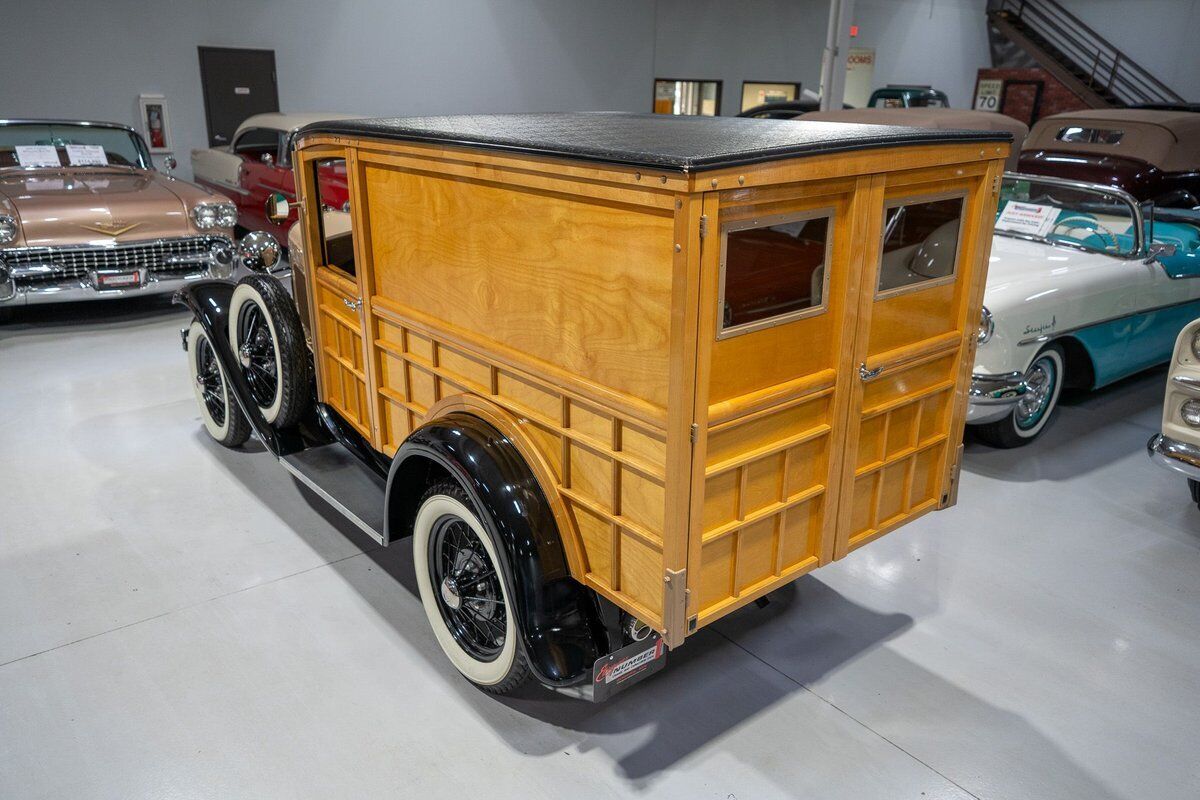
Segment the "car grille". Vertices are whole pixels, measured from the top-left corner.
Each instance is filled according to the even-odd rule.
[[[145,267],[151,275],[167,276],[192,273],[206,267],[202,259],[208,255],[212,247],[219,243],[229,245],[231,240],[222,236],[198,236],[157,240],[110,246],[75,246],[23,248],[0,251],[0,259],[13,272],[19,285],[33,285],[73,279],[87,279],[91,270],[130,270]],[[166,263],[171,256],[194,260],[189,263]]]

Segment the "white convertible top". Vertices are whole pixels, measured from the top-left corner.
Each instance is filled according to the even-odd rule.
[[[254,128],[263,128],[291,132],[306,125],[322,121],[360,118],[362,114],[350,114],[331,112],[315,112],[293,113],[272,112],[254,115],[243,121],[238,127],[232,140],[236,140],[243,130]]]

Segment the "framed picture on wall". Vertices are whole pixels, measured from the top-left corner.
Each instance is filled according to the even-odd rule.
[[[801,88],[801,82],[779,82],[743,81],[742,87],[741,112],[764,104],[795,101],[800,98]]]
[[[140,94],[139,99],[139,116],[141,132],[152,153],[169,153],[173,151],[173,143],[170,136],[166,101],[164,95],[150,94]]]
[[[718,80],[656,78],[654,84],[653,112],[659,114],[698,115],[716,116],[720,114],[721,90],[722,82]]]

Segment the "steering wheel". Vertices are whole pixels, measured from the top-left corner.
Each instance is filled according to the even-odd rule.
[[[1059,228],[1078,229],[1088,230],[1099,235],[1109,237],[1112,242],[1111,246],[1106,245],[1106,249],[1120,250],[1120,243],[1115,233],[1090,217],[1080,216],[1073,216],[1059,220],[1050,232],[1051,235],[1055,234]]]

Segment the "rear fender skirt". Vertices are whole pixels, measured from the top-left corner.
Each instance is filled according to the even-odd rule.
[[[481,418],[457,411],[415,430],[398,450],[391,467],[386,493],[385,542],[409,535],[419,500],[432,474],[445,474],[459,483],[484,514],[484,521],[502,547],[505,562],[500,565],[516,595],[516,620],[533,670],[543,685],[566,686],[589,678],[594,661],[610,652],[609,638],[596,594],[571,577],[554,515],[533,473],[514,444]]]
[[[241,366],[228,338],[228,316],[231,299],[236,283],[216,280],[193,283],[175,293],[172,302],[188,307],[207,334],[213,346],[215,355],[230,382],[233,396],[249,421],[256,435],[275,456],[279,457],[302,450],[311,443],[302,433],[301,428],[311,430],[314,426],[303,421],[293,428],[278,430],[267,423],[253,399],[250,388],[243,375]],[[313,417],[315,413],[310,410],[308,417]]]

